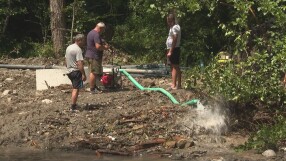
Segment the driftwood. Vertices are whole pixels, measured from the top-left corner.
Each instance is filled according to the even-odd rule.
[[[140,116],[142,112],[142,111],[143,110],[139,111],[133,114],[128,115],[120,114],[121,117],[127,119],[132,119],[132,118]]]
[[[112,150],[100,149],[99,149],[95,152],[98,153],[110,154],[114,155],[129,156],[132,154],[129,152],[124,152]]]
[[[48,89],[52,88],[48,85],[47,81],[44,81]]]
[[[164,143],[167,141],[165,139],[161,139],[159,138],[157,139],[152,140],[142,143],[141,143],[137,145],[130,147],[130,151],[135,151],[143,149],[147,149]]]
[[[137,125],[139,126],[135,126],[131,129],[123,129],[117,132],[117,134],[121,135],[131,132],[139,130],[145,127],[147,125]]]
[[[139,120],[129,119],[131,120],[127,120],[119,121],[118,124],[120,125],[128,123],[139,123],[145,121],[143,120]]]

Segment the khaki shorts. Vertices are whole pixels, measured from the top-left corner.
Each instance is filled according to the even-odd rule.
[[[89,72],[92,73],[100,75],[103,74],[102,60],[91,59],[89,58],[88,57],[87,61]]]

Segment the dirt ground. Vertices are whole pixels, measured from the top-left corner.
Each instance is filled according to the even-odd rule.
[[[112,90],[99,94],[91,94],[86,91],[81,91],[78,100],[79,110],[75,112],[69,111],[71,93],[70,86],[64,85],[47,90],[41,91],[36,91],[36,81],[35,70],[21,70],[0,68],[0,147],[19,147],[43,150],[82,150],[86,149],[93,150],[99,155],[105,154],[124,155],[137,155],[146,154],[161,157],[169,157],[173,159],[223,160],[283,160],[283,156],[272,158],[266,158],[255,152],[250,152],[236,153],[232,148],[247,141],[247,136],[226,130],[231,123],[224,112],[223,125],[216,131],[210,128],[197,127],[189,123],[199,118],[196,108],[191,106],[183,107],[179,105],[175,105],[163,94],[158,92],[142,91],[138,90],[134,85],[125,78],[123,78],[123,89]],[[18,59],[1,59],[0,64],[14,64],[41,65],[56,64],[61,65],[62,61],[55,61],[54,59],[42,58],[32,58],[28,59],[20,58]],[[138,82],[147,87],[151,86],[156,87],[167,88],[170,81],[170,77],[137,77]],[[181,89],[169,91],[179,102],[183,102],[193,99],[207,99],[190,90]],[[222,115],[218,115],[216,121],[220,119]]]

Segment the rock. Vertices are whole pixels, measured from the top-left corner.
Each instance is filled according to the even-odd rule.
[[[119,125],[120,121],[118,120],[117,120],[113,122],[113,126]]]
[[[141,129],[145,126],[143,125],[135,125],[135,127],[134,125],[132,129],[135,130]]]
[[[13,90],[12,94],[14,95],[18,95],[17,90]]]
[[[13,78],[6,78],[5,81],[13,81]]]
[[[168,141],[165,143],[165,147],[168,148],[175,148],[176,146],[176,141]]]
[[[118,109],[122,109],[124,107],[120,106],[115,107]]]
[[[113,145],[112,144],[108,144],[107,147],[107,149],[112,149]]]
[[[166,81],[164,80],[160,80],[158,84],[161,85],[166,83]]]
[[[276,154],[273,150],[269,149],[265,151],[262,153],[263,156],[268,157],[272,157],[276,156]]]
[[[187,142],[188,141],[184,139],[180,139],[176,144],[176,147],[181,149],[185,148],[185,146]]]
[[[218,157],[220,158],[213,159],[210,161],[227,161],[222,157]]]
[[[187,99],[190,100],[194,97],[194,94],[192,93],[187,93],[186,96]]]
[[[143,80],[141,84],[145,87],[150,87],[155,86],[155,81],[150,79],[145,79],[147,80]]]
[[[49,104],[52,103],[52,100],[46,99],[42,100],[42,104],[43,103]]]
[[[158,103],[163,103],[164,101],[162,99],[158,99]]]
[[[12,93],[11,92],[10,90],[5,90],[2,94],[2,96],[5,96]]]
[[[172,155],[171,159],[174,160],[183,160],[184,156],[184,154],[182,153],[179,153]]]
[[[12,102],[12,98],[10,96],[8,99],[7,97],[7,102],[10,103]]]
[[[184,149],[185,148],[188,148],[194,146],[196,144],[192,141],[188,141],[185,145]]]
[[[128,59],[127,58],[123,58],[123,62],[126,63],[128,62]]]
[[[116,138],[111,136],[107,136],[110,140],[115,141],[116,139]]]
[[[281,147],[280,149],[281,151],[286,152],[286,147]]]

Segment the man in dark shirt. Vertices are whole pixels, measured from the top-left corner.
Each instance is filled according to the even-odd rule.
[[[101,34],[103,33],[105,29],[105,25],[103,22],[99,22],[94,29],[89,32],[87,36],[87,49],[85,57],[87,58],[88,66],[90,74],[89,77],[90,90],[92,94],[97,93],[99,92],[96,85],[96,80],[99,79],[100,75],[102,75],[103,71],[102,62],[103,51],[109,49],[109,45],[108,45],[104,43],[102,37],[101,39]]]

